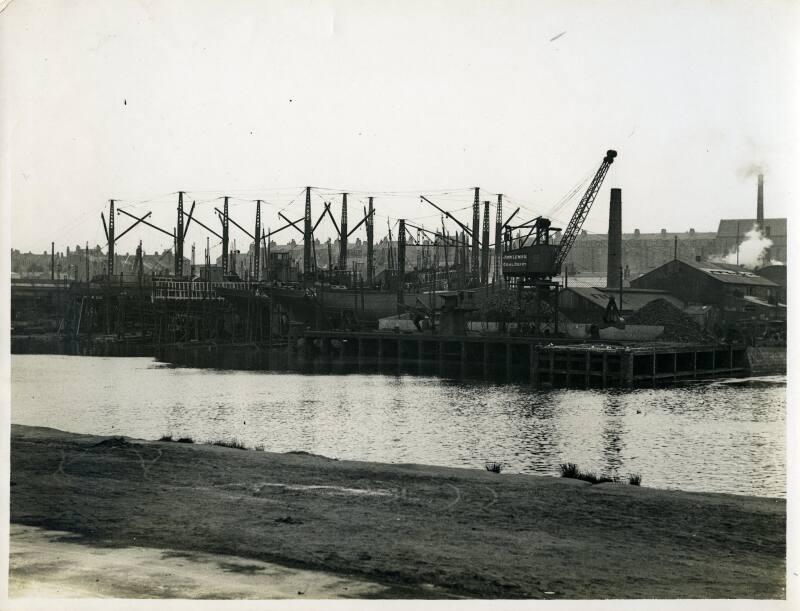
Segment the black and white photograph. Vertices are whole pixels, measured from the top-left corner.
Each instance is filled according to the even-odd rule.
[[[0,240],[3,244],[2,373],[2,607],[12,609],[209,608],[250,600],[244,608],[463,608],[639,608],[788,609],[799,602],[794,507],[798,440],[790,356],[799,339],[788,313],[794,292],[788,219],[800,196],[800,3],[796,0],[372,0],[0,0]]]

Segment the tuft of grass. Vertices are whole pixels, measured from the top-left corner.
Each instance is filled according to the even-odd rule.
[[[503,468],[503,464],[498,462],[487,462],[485,465],[486,470],[495,473],[501,473]]]
[[[568,462],[560,464],[561,477],[579,479],[580,471],[577,464]]]
[[[578,480],[579,479],[586,481],[594,485],[600,482],[597,476],[592,470],[588,472],[579,472]]]
[[[177,440],[178,443],[186,443],[190,444],[194,443],[194,440],[190,437],[182,437],[178,439]]]
[[[642,479],[640,474],[636,473],[637,474],[629,474],[628,477],[628,484],[631,485],[636,486],[640,486],[641,484],[641,479]]]
[[[235,438],[231,440],[220,440],[212,441],[211,444],[212,445],[231,448],[243,450],[247,449],[244,443]]]
[[[158,441],[163,442],[169,442],[173,441],[172,435],[170,434],[165,434],[167,435],[162,435],[158,440]]]
[[[576,463],[563,463],[559,465],[562,477],[586,481],[592,484],[611,483],[620,483],[619,477],[602,474],[599,475],[591,471],[582,472]]]

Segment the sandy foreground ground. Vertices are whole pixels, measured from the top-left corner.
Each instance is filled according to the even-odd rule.
[[[667,491],[614,484],[596,485],[565,479],[416,465],[394,465],[336,460],[304,453],[277,454],[212,446],[90,436],[14,425],[11,434],[11,486],[10,595],[218,598],[450,598],[455,597],[556,599],[611,598],[783,598],[785,594],[785,501],[777,499]]]
[[[9,597],[14,598],[166,598],[191,599],[278,599],[303,598],[312,599],[380,597],[388,589],[380,584],[351,579],[320,571],[309,571],[241,557],[136,546],[116,547],[87,544],[72,533],[11,524]]]

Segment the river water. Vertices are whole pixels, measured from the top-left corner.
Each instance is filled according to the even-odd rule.
[[[489,460],[504,463],[504,472],[558,475],[560,462],[576,462],[582,469],[626,477],[630,473],[640,473],[644,486],[765,496],[785,497],[785,376],[727,380],[674,387],[633,390],[536,390],[523,385],[477,383],[407,375],[319,375],[175,368],[148,358],[113,358],[43,355],[13,355],[11,363],[12,423],[50,427],[73,432],[155,439],[167,434],[192,437],[196,441],[237,439],[249,447],[261,445],[268,451],[302,450],[337,458],[399,463],[409,462],[484,469]]]

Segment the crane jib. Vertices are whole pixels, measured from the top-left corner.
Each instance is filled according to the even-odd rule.
[[[560,242],[555,262],[555,269],[559,270],[570,251],[578,235],[604,180],[610,166],[617,155],[616,151],[609,150],[591,182],[586,192],[582,198],[571,219]]]
[[[578,235],[614,159],[617,155],[616,151],[609,150],[595,174],[572,216],[560,241],[556,243],[550,235],[560,231],[551,226],[551,221],[543,217],[538,217],[515,228],[523,227],[530,230],[525,238],[516,237],[516,247],[510,233],[511,228],[506,221],[507,237],[507,249],[503,248],[502,263],[502,274],[510,278],[520,278],[524,282],[536,279],[551,279],[560,274],[560,270]],[[528,239],[535,233],[532,244],[527,245]]]

